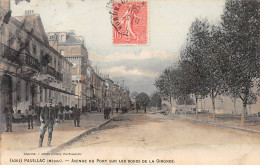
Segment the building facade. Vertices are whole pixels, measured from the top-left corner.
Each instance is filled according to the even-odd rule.
[[[8,11],[10,10],[10,1],[1,1],[0,12],[1,18],[6,18],[1,20],[0,39],[0,85],[1,90],[0,95],[0,105],[1,115],[7,104],[11,104],[16,114],[17,113],[25,113],[25,111],[29,105],[36,106],[43,106],[50,102],[56,105],[60,103],[64,105],[72,105],[75,90],[69,79],[71,78],[70,73],[70,69],[72,68],[72,64],[53,48],[49,44],[47,35],[45,33],[44,28],[39,15],[27,11],[25,16],[12,17]],[[67,66],[68,71],[66,75],[63,75],[65,69],[62,65]],[[68,87],[64,87],[67,85],[71,85]]]
[[[112,108],[116,108],[115,97],[116,99],[114,89],[114,84],[113,80],[109,79],[109,77],[106,77],[105,80],[105,87],[106,85],[105,92],[105,96],[104,96],[106,101],[106,105]]]
[[[76,96],[74,97],[76,105],[77,103],[79,108],[86,108],[87,104],[87,100],[89,99],[89,95],[87,94],[87,90],[88,90],[90,86],[90,82],[87,78],[87,70],[88,52],[85,46],[83,37],[82,36],[78,36],[72,31],[68,32],[49,32],[48,35],[49,44],[56,48],[58,52],[71,62],[73,65],[71,70],[72,78],[73,83],[76,85],[75,92]]]

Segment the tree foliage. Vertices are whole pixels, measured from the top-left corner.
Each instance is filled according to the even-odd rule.
[[[150,106],[152,107],[156,107],[161,108],[162,101],[161,97],[159,93],[156,92],[151,95]]]
[[[196,19],[191,25],[187,39],[180,51],[180,60],[177,67],[167,67],[156,81],[155,84],[160,94],[166,97],[177,99],[190,95],[194,95],[196,106],[198,98],[204,98],[208,96],[212,99],[213,119],[215,119],[215,98],[224,93],[234,99],[240,98],[243,101],[244,111],[241,118],[241,123],[244,124],[244,116],[246,109],[246,105],[255,103],[257,99],[257,95],[252,88],[257,86],[259,95],[260,81],[260,49],[259,42],[260,38],[259,33],[259,17],[260,1],[256,0],[227,0],[225,5],[221,23],[217,25],[210,24],[207,19]]]
[[[141,92],[136,98],[136,103],[141,106],[145,108],[148,107],[150,100],[149,96],[145,93],[143,92]]]

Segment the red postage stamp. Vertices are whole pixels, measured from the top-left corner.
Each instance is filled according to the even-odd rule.
[[[146,0],[142,1],[125,1],[127,2],[119,1],[114,1],[113,4],[112,22],[113,28],[113,44],[123,44],[144,45],[148,44],[148,4]]]

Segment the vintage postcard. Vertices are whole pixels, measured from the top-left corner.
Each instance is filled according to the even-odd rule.
[[[0,165],[155,165],[260,165],[260,144],[260,11],[260,0],[254,0],[0,0]]]

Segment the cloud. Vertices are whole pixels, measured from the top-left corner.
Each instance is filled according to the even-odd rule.
[[[142,60],[154,58],[161,60],[177,60],[178,56],[176,56],[169,52],[163,51],[156,51],[152,50],[152,51],[147,50],[143,50],[137,53],[130,52],[124,53],[120,52],[113,53],[108,55],[98,54],[95,52],[90,51],[89,54],[89,59],[98,62],[112,62],[126,60]]]
[[[121,77],[126,76],[124,77],[131,76],[141,76],[153,78],[157,77],[160,74],[157,72],[151,71],[149,70],[141,69],[138,67],[131,68],[129,69],[125,66],[115,66],[117,67],[113,67],[101,69],[101,72],[109,74],[111,78]]]

